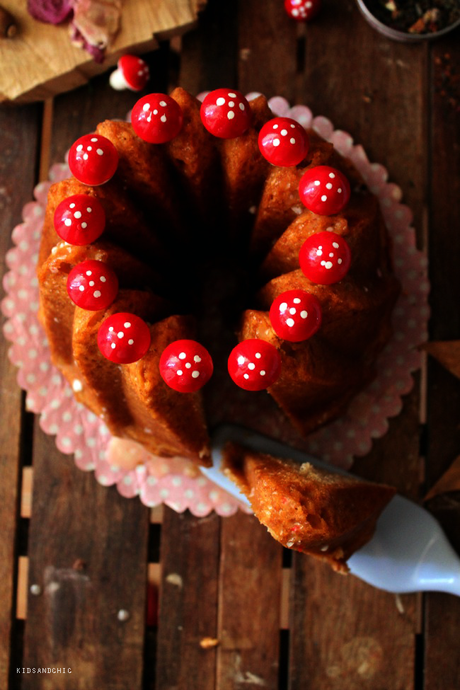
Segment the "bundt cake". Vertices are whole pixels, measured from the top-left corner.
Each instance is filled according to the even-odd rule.
[[[133,123],[105,121],[70,150],[81,166],[94,155],[95,165],[113,167],[107,178],[92,181],[73,168],[74,176],[50,187],[38,265],[41,320],[49,340],[52,360],[71,384],[77,399],[101,417],[114,435],[135,439],[155,455],[182,455],[201,465],[210,465],[207,424],[199,384],[204,378],[200,357],[187,349],[198,338],[214,355],[208,335],[213,329],[213,313],[227,336],[254,345],[254,360],[240,354],[235,359],[236,368],[245,360],[240,379],[243,388],[256,374],[264,387],[303,435],[339,415],[352,396],[374,377],[376,358],[391,336],[391,313],[400,288],[392,272],[390,243],[376,198],[367,190],[355,168],[313,131],[308,131],[300,162],[293,165],[274,165],[261,148],[261,130],[274,120],[265,98],[261,96],[248,103],[239,93],[221,89],[209,95],[202,104],[180,87],[170,97],[152,94],[140,100],[133,110]],[[320,307],[321,316],[307,340],[281,338],[269,314],[274,300],[296,289]],[[349,247],[352,262],[344,277],[330,284],[318,283],[299,263],[300,251],[307,241],[325,237]],[[68,290],[75,269],[85,261],[99,261],[118,282],[115,299],[103,304],[107,275],[97,290],[90,270],[72,287],[101,300],[101,309],[70,300]],[[328,176],[325,187],[345,196],[349,182],[350,202],[339,212],[317,212],[328,195],[323,193],[315,212],[299,193],[299,185],[308,171]],[[166,383],[159,363],[166,348],[175,342],[184,343],[175,361],[176,375],[194,385],[175,390]],[[111,359],[109,355],[139,345],[129,336],[130,314],[140,318],[148,327],[146,346],[136,359]],[[299,135],[292,124],[273,125],[271,146],[281,151],[285,141],[297,146]],[[354,528],[347,524],[344,529],[329,526],[323,536],[329,547],[348,553],[343,535]],[[226,296],[209,286],[209,275],[237,274]],[[226,108],[222,131],[215,133],[205,120],[206,108]],[[142,135],[156,117],[159,126],[170,127],[175,112],[173,137]],[[105,225],[91,236],[88,217],[101,207]],[[256,345],[263,340],[274,368],[271,376]],[[249,476],[258,476],[259,470],[277,463],[251,460]],[[347,493],[337,489],[338,497],[355,492],[361,498],[361,485],[347,483]],[[314,473],[307,468],[294,477],[303,486]],[[83,210],[68,204],[63,215],[61,206],[78,195]],[[104,323],[107,339],[105,357],[101,350],[101,329]],[[325,257],[318,269],[327,272],[335,260]],[[370,534],[377,507],[373,505],[366,534]],[[66,234],[78,226],[79,241]],[[365,530],[349,537],[354,546]],[[373,493],[366,483],[367,501],[371,505]],[[246,124],[242,133],[236,127],[243,118]],[[118,316],[121,326],[107,326]],[[299,318],[306,319],[307,309],[302,309]],[[316,548],[307,539],[305,549]],[[213,342],[221,336],[214,329]]]
[[[237,485],[242,493],[248,498],[255,514],[271,535],[285,547],[311,555],[330,564],[336,572],[347,573],[348,569],[346,562],[352,554],[370,540],[374,532],[378,517],[395,493],[395,488],[362,480],[351,476],[320,470],[307,463],[300,465],[264,454],[255,452],[236,444],[229,444],[223,450],[222,469]]]

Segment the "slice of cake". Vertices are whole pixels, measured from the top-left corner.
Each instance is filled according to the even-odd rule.
[[[255,514],[261,523],[266,526],[271,535],[285,547],[311,555],[328,562],[336,572],[347,573],[348,569],[346,562],[351,555],[369,541],[373,535],[378,517],[396,492],[394,487],[373,483],[351,476],[320,470],[307,463],[301,465],[250,450],[235,444],[229,444],[225,447],[223,459],[223,470],[237,485],[250,502]]]

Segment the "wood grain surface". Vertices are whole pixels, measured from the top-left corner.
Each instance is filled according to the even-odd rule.
[[[1,412],[0,435],[0,644],[0,688],[7,688],[10,663],[17,660],[10,655],[14,645],[12,636],[15,631],[15,593],[17,574],[17,562],[21,475],[21,467],[25,455],[30,453],[30,448],[21,447],[21,431],[25,431],[22,395],[16,381],[16,369],[10,363],[7,356],[8,346],[5,340],[0,339],[0,408]],[[22,206],[30,199],[36,176],[40,110],[35,106],[30,106],[18,112],[0,110],[0,125],[2,144],[2,153],[0,160],[0,251],[3,258],[11,243],[11,230],[21,219]]]
[[[429,143],[432,163],[429,179],[430,209],[430,276],[432,285],[431,300],[432,313],[430,333],[432,340],[457,340],[460,335],[460,275],[457,264],[460,253],[460,234],[450,229],[458,225],[460,214],[460,135],[459,122],[460,102],[452,98],[452,78],[445,75],[453,69],[459,80],[460,48],[458,36],[434,45],[430,58],[433,80],[429,91],[432,118]],[[428,371],[428,414],[427,487],[431,487],[458,455],[460,447],[460,381],[441,367],[435,360],[430,359]],[[426,595],[425,662],[426,690],[441,690],[460,687],[460,656],[458,643],[460,627],[460,599],[435,593]],[[455,547],[460,551],[460,494],[444,495],[430,502],[430,506],[447,531]]]
[[[378,591],[352,577],[342,577],[310,559],[281,549],[254,518],[240,514],[224,520],[214,515],[201,519],[166,508],[152,517],[139,501],[121,499],[114,489],[99,487],[93,476],[76,470],[70,457],[63,456],[22,410],[22,399],[2,341],[0,367],[0,472],[0,689],[113,690],[455,690],[460,687],[460,599],[441,594],[395,596]],[[419,246],[429,252],[432,316],[429,335],[436,340],[460,339],[460,232],[460,128],[460,50],[457,33],[438,42],[416,46],[394,43],[376,34],[361,17],[353,0],[324,0],[321,15],[307,26],[290,21],[279,0],[232,2],[228,0],[210,0],[196,30],[181,38],[160,40],[159,49],[147,56],[152,74],[149,91],[167,91],[179,84],[195,93],[223,85],[285,96],[292,103],[305,103],[363,144],[371,160],[384,164],[412,210]],[[105,75],[41,105],[0,109],[2,155],[0,159],[1,253],[9,247],[9,231],[20,219],[21,206],[32,197],[33,185],[51,162],[61,161],[72,141],[107,117],[124,117],[136,98],[133,94],[112,92]],[[429,358],[399,416],[391,421],[389,431],[355,467],[357,474],[394,484],[401,493],[419,501],[460,452],[460,382]],[[455,547],[460,550],[460,494],[451,494],[431,500],[428,506],[442,522]],[[59,677],[16,674],[16,667],[30,665],[72,667],[74,673]],[[160,608],[146,619],[146,580],[155,593],[159,585]],[[33,473],[32,506],[30,511],[30,479]],[[32,584],[40,586],[39,595],[29,591]]]

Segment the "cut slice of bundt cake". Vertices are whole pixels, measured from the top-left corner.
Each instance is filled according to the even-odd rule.
[[[262,524],[266,526],[271,535],[285,547],[310,555],[327,562],[338,572],[347,573],[346,560],[372,538],[378,517],[396,492],[393,487],[369,482],[351,476],[320,470],[307,463],[300,465],[290,461],[255,452],[235,444],[227,444],[223,454],[223,469],[249,500],[256,516]]]

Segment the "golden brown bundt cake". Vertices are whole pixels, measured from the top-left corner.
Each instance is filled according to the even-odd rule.
[[[159,360],[166,347],[179,340],[205,336],[205,344],[236,342],[235,331],[241,339],[257,338],[272,344],[281,356],[281,376],[267,390],[303,435],[337,416],[352,397],[375,375],[375,358],[391,336],[391,312],[400,288],[391,269],[390,243],[377,201],[365,188],[357,171],[314,131],[309,131],[309,151],[298,164],[283,168],[268,162],[259,149],[259,133],[273,116],[263,95],[246,105],[251,120],[243,134],[220,139],[203,126],[199,102],[180,87],[170,95],[181,108],[182,126],[173,138],[154,145],[140,138],[130,123],[106,120],[97,127],[97,133],[114,145],[119,164],[110,180],[95,187],[72,178],[50,186],[39,259],[40,316],[50,343],[52,360],[72,384],[77,398],[104,419],[112,433],[134,439],[158,455],[182,454],[203,465],[209,462],[207,430],[200,392],[183,394],[169,388],[159,374]],[[322,286],[309,280],[299,268],[299,251],[308,237],[327,230],[345,239],[352,252],[350,272],[336,284]],[[289,342],[275,335],[268,313],[274,298],[298,288],[317,298],[322,309],[322,325],[318,332],[304,342]],[[97,345],[98,329],[106,319],[121,311],[131,312],[147,322],[152,344],[139,361],[121,365],[105,359]],[[116,272],[120,291],[112,304],[95,312],[74,305],[67,294],[67,278],[76,265],[87,259],[102,261]],[[306,209],[299,198],[299,182],[306,171],[328,164],[346,175],[351,185],[351,199],[344,210],[324,217]],[[75,194],[99,201],[105,213],[105,233],[93,243],[75,247],[62,240],[53,226],[57,206]],[[219,286],[214,288],[208,279],[219,274]],[[218,368],[229,355],[218,354]]]
[[[311,555],[327,562],[338,572],[346,573],[348,569],[346,562],[351,555],[371,539],[379,516],[396,492],[393,487],[369,482],[353,477],[314,468],[310,463],[299,464],[252,451],[235,444],[228,444],[223,451],[223,471],[236,483],[240,490],[249,500],[256,516],[274,538],[285,547]]]

